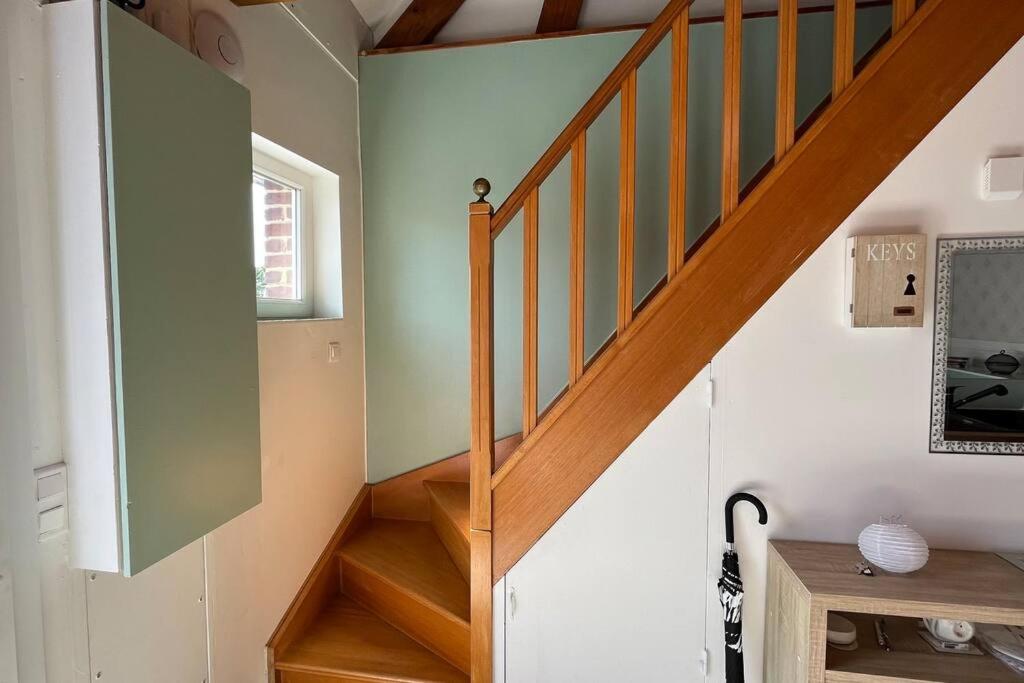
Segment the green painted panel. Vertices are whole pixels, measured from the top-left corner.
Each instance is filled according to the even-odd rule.
[[[248,91],[111,4],[103,1],[101,14],[116,395],[120,460],[123,572],[134,575],[261,501],[259,429],[258,365],[252,255],[250,101]]]
[[[363,156],[368,473],[371,482],[393,476],[467,449],[469,414],[467,231],[466,207],[471,180],[481,174],[492,180],[494,206],[500,203],[638,37],[640,32],[620,33],[416,53],[363,57],[360,62],[361,143]],[[666,272],[668,186],[669,50],[665,40],[639,70],[637,117],[637,198],[634,301],[639,301]],[[585,351],[589,358],[615,329],[619,105],[617,97],[587,133]],[[689,69],[686,236],[690,245],[719,216],[722,100],[722,25],[711,23],[691,26]],[[540,203],[539,405],[543,406],[565,386],[567,373],[568,170],[561,167],[542,185]],[[517,217],[495,244],[495,342],[496,432],[498,437],[519,431],[521,423],[521,221]],[[741,176],[746,182],[773,156],[777,22],[772,17],[745,20],[741,92]],[[802,14],[799,21],[798,112],[801,120],[828,95],[831,84],[832,13]],[[891,7],[858,10],[856,40],[858,56],[888,29]]]

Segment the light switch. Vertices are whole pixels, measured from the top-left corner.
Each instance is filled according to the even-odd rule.
[[[341,353],[341,347],[340,342],[335,341],[329,342],[328,349],[328,363],[337,363],[340,361]]]
[[[43,541],[45,537],[63,530],[65,527],[65,509],[63,505],[38,513],[39,539]]]
[[[64,472],[60,471],[50,475],[37,479],[37,500],[42,501],[51,497],[63,494],[65,490],[65,481]]]
[[[67,500],[67,469],[65,463],[59,463],[35,470],[35,487],[38,528],[37,538],[41,542],[65,531],[68,527]]]

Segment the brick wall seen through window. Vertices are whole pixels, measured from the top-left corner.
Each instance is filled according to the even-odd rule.
[[[253,186],[254,246],[257,296],[264,299],[285,300],[298,300],[302,298],[298,274],[301,265],[298,260],[299,235],[299,190],[258,173],[253,174]]]

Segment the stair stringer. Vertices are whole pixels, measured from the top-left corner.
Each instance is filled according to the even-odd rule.
[[[493,581],[500,579],[648,425],[770,297],[1024,34],[1024,4],[990,0],[928,0],[908,23],[877,55],[680,271],[562,399],[493,477]]]

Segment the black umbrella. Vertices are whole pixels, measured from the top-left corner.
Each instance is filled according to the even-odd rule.
[[[742,615],[743,587],[740,575],[739,562],[734,545],[733,508],[740,501],[748,501],[758,509],[760,525],[766,524],[768,519],[767,511],[763,503],[753,495],[746,493],[736,493],[727,500],[725,508],[726,547],[722,564],[722,576],[718,584],[721,602],[724,609],[726,676],[727,683],[742,683],[744,678],[742,631]]]

